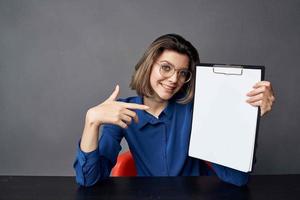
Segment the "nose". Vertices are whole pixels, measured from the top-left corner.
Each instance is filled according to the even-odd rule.
[[[175,72],[170,78],[169,76],[169,80],[173,83],[177,83],[178,79],[178,75],[176,70]]]

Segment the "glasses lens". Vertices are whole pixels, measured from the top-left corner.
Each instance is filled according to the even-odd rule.
[[[179,80],[184,83],[188,82],[189,81],[190,81],[192,73],[190,71],[186,70],[181,70],[179,73]]]
[[[161,75],[167,78],[172,76],[173,75],[175,70],[174,67],[168,64],[161,64],[160,67],[160,71]]]
[[[162,63],[164,64],[160,64],[160,74],[166,78],[172,77],[175,72],[176,71],[174,67],[173,66],[166,63]],[[184,70],[180,70],[178,73],[178,80],[181,82],[185,83],[191,80],[192,73],[189,70],[185,69]]]

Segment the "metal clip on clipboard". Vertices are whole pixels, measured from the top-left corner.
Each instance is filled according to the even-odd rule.
[[[230,75],[241,75],[239,76],[243,75],[243,66],[233,65],[213,65],[213,72],[217,74]]]

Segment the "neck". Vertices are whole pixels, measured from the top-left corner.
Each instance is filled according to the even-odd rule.
[[[147,97],[143,97],[144,103],[144,105],[146,105],[150,107],[151,108],[146,111],[151,114],[157,118],[158,118],[158,117],[163,110],[164,110],[168,103],[168,101],[155,99],[156,98]]]

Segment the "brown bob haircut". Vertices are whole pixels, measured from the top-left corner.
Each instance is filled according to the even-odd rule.
[[[196,65],[200,63],[199,55],[196,49],[189,41],[185,40],[182,36],[175,34],[167,34],[161,36],[152,42],[136,65],[135,69],[130,85],[131,89],[136,90],[137,94],[141,96],[149,97],[153,96],[154,92],[150,84],[150,75],[154,64],[164,50],[172,50],[185,55],[189,56],[189,69],[192,73],[192,77],[191,80],[183,85],[180,91],[175,94],[173,98],[175,98],[178,103],[185,104],[189,102],[193,99],[194,93],[195,77]]]

